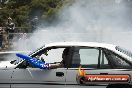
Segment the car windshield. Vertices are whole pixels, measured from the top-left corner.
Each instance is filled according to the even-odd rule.
[[[35,50],[31,53],[28,55],[33,57],[36,56],[36,54],[37,54],[46,47],[45,46],[44,44],[43,46]]]
[[[119,46],[116,46],[115,49],[125,54],[130,57],[132,57],[132,52],[123,48]]]

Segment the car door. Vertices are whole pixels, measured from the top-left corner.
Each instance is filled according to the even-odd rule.
[[[65,76],[66,72],[65,68],[61,68],[51,69],[45,70],[37,68],[29,68],[29,70],[33,79],[35,82],[36,83],[50,84],[48,85],[53,84],[51,85],[55,84],[53,85],[60,84],[65,84]]]
[[[128,83],[130,78],[128,74],[132,72],[125,69],[127,68],[124,67],[130,67],[130,65],[126,62],[119,56],[115,54],[111,51],[106,49],[95,47],[75,47],[75,49],[71,52],[72,54],[72,63],[70,67],[68,67],[66,77],[66,84],[101,84],[118,83]],[[117,61],[114,60],[118,58],[120,59]],[[115,64],[116,62],[116,66]],[[114,58],[115,57],[117,58]],[[119,61],[121,62],[118,62]],[[117,66],[118,65],[120,66]],[[113,79],[114,78],[116,79]]]
[[[61,68],[49,69],[42,69],[34,67],[29,64],[30,65],[26,67],[25,65],[24,67],[24,63],[23,61],[23,66],[18,66],[15,70],[14,68],[14,72],[12,78],[12,82],[15,83],[21,83],[18,85],[19,84],[15,84],[14,83],[13,88],[18,88],[23,85],[24,87],[28,87],[29,85],[26,84],[36,84],[51,85],[49,86],[56,85],[65,85],[65,76],[66,72],[65,68]],[[35,57],[39,59],[43,57],[44,59],[45,57],[45,62],[48,63],[53,64],[58,62],[59,59],[61,62],[62,58],[62,52],[64,51],[58,51],[60,52],[59,54],[55,48],[53,51],[51,49],[48,53],[48,55],[43,55],[44,53],[38,55],[38,56],[36,55]],[[26,64],[28,64],[27,62]],[[31,86],[32,88],[32,85]]]
[[[53,88],[51,87],[55,88],[54,87],[53,85],[57,85],[58,87],[56,88],[62,88],[58,85],[65,85],[65,76],[66,72],[65,68],[61,68],[46,70],[41,69],[37,68],[28,68],[24,69],[14,69],[14,71],[12,75],[11,81],[12,85],[11,83],[12,87],[10,88],[22,88],[20,87],[27,88],[38,88],[40,85],[41,87],[39,88],[43,87],[49,87]]]
[[[31,74],[30,73],[29,69],[25,67],[28,67],[26,66],[27,62],[26,61],[22,61],[22,63],[17,66],[17,67],[13,69],[13,72],[11,80],[13,84],[18,83],[32,83],[35,82],[31,79],[33,79]]]
[[[71,57],[72,61],[71,65],[68,67],[66,77],[66,83],[69,84],[78,84],[78,80],[80,79],[77,79],[77,77],[79,73],[79,68],[82,68],[86,70],[84,71],[88,74],[92,74],[99,73],[97,70],[99,54],[99,49],[97,48],[81,47],[76,47],[71,51],[73,52],[69,53]]]
[[[13,69],[3,68],[1,68],[0,71],[0,88],[10,88],[11,84],[11,76],[12,78]]]
[[[4,52],[0,52],[0,88],[10,88],[11,86],[11,80],[14,68],[13,70],[13,67],[9,67],[12,65],[10,65],[10,61],[5,61],[9,55],[11,59],[11,57],[12,53]]]

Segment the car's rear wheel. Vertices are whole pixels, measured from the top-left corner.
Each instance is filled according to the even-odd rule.
[[[106,87],[107,88],[132,88],[132,85],[126,84],[111,84]]]

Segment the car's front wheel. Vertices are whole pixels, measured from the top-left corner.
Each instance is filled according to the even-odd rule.
[[[132,88],[132,85],[126,84],[110,84],[105,88]]]

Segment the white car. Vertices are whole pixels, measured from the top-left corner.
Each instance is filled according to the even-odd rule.
[[[91,42],[59,42],[55,43],[47,44],[43,46],[35,51],[29,54],[30,57],[38,59],[44,58],[45,62],[49,64],[50,65],[54,65],[63,62],[63,66],[54,68],[52,69],[41,69],[32,65],[31,63],[25,60],[22,61],[15,65],[15,67],[11,69],[5,70],[0,70],[0,84],[6,84],[3,86],[10,85],[14,87],[12,88],[18,88],[22,86],[26,88],[30,85],[31,87],[35,88],[33,84],[41,84],[46,87],[53,88],[57,87],[62,88],[62,86],[73,88],[73,87],[84,88],[88,88],[88,85],[108,85],[107,88],[131,88],[132,83],[131,79],[132,75],[132,53],[128,51],[127,50],[115,45],[99,43]]]

